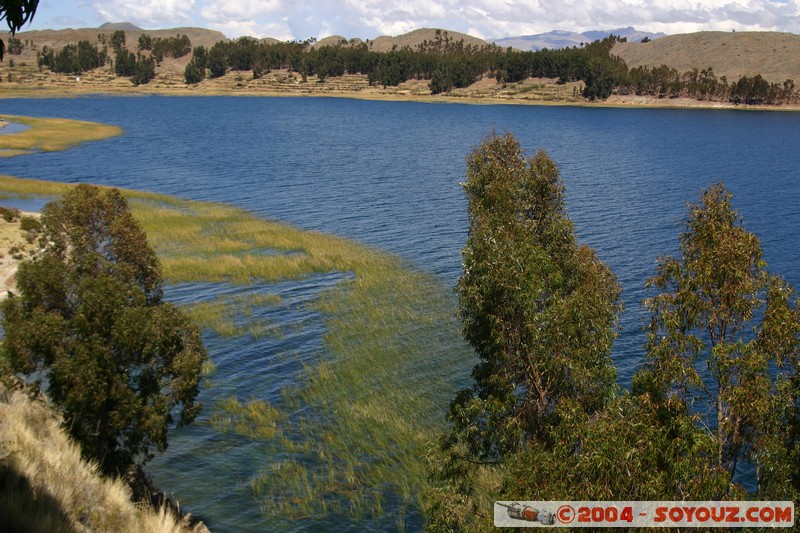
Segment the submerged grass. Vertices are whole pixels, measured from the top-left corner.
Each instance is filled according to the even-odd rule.
[[[273,439],[278,432],[278,423],[284,414],[278,409],[261,400],[253,399],[243,405],[236,397],[227,397],[218,402],[213,413],[209,419],[210,424],[220,432],[231,432],[254,439]]]
[[[227,398],[216,407],[210,421],[217,430],[272,442],[273,462],[250,482],[269,516],[303,518],[333,513],[384,523],[389,519],[395,528],[404,528],[411,516],[419,523],[421,503],[418,499],[428,484],[424,457],[443,425],[444,410],[475,361],[459,336],[452,293],[431,276],[417,272],[396,257],[349,240],[262,220],[231,206],[185,201],[152,194],[126,191],[133,210],[162,261],[166,278],[171,282],[222,281],[237,283],[304,279],[315,274],[336,271],[353,275],[320,296],[315,306],[325,317],[327,358],[305,367],[295,386],[285,388],[282,405],[272,406],[256,398],[243,405],[238,398]],[[250,335],[269,326],[254,312],[249,318],[247,310],[279,303],[275,295],[224,298],[194,306],[189,312],[204,327],[225,335]],[[17,194],[57,194],[69,186],[0,177],[0,190]]]
[[[49,152],[63,150],[84,142],[99,140],[122,134],[122,129],[115,126],[83,121],[57,118],[38,118],[4,115],[0,115],[0,120],[30,126],[25,131],[0,135],[0,157],[9,157],[27,154],[37,150]]]
[[[192,320],[201,328],[211,330],[224,337],[246,335],[256,338],[266,335],[280,336],[282,333],[279,328],[274,327],[268,319],[253,316],[255,309],[273,306],[281,302],[280,296],[272,294],[248,294],[235,296],[222,296],[210,302],[199,302],[188,305],[185,310]]]

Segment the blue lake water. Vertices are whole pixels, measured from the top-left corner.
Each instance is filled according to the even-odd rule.
[[[613,356],[624,387],[641,362],[644,282],[653,273],[657,256],[677,253],[678,220],[685,215],[687,202],[696,201],[702,188],[722,180],[731,191],[748,229],[760,235],[770,269],[800,286],[800,113],[506,106],[378,102],[317,98],[158,97],[93,97],[72,99],[0,100],[0,114],[63,117],[117,124],[125,130],[123,136],[62,151],[0,160],[0,174],[68,182],[91,182],[233,204],[270,218],[355,239],[398,254],[453,286],[460,272],[460,252],[467,235],[466,202],[459,184],[464,178],[464,157],[490,130],[513,132],[530,153],[543,147],[559,166],[567,191],[568,207],[581,242],[594,247],[615,272],[623,288],[624,311]],[[236,498],[214,500],[215,486],[195,487],[189,498],[179,487],[174,491],[189,508],[197,504],[219,530],[256,529],[259,509],[247,489],[246,463],[239,467]],[[246,398],[260,387],[276,387],[280,384],[249,383],[223,371],[213,378]],[[314,330],[318,317],[303,315],[305,308],[288,297],[285,311]],[[208,288],[180,287],[171,289],[170,298],[187,300]],[[231,471],[230,465],[205,465],[207,480]],[[299,333],[290,340],[312,352],[320,348]],[[171,478],[168,464],[154,462],[157,481]],[[206,335],[211,350],[230,351],[223,340]],[[253,347],[236,346],[231,357],[251,358]],[[195,446],[228,446],[229,442],[210,436]],[[258,353],[268,358],[274,339],[264,339]],[[303,302],[303,288],[282,287]],[[233,463],[241,450],[230,448]]]

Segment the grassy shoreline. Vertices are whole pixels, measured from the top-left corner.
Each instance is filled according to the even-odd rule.
[[[122,134],[122,128],[116,126],[84,121],[56,118],[39,118],[9,115],[0,115],[0,121],[28,126],[28,129],[18,132],[6,134],[0,134],[0,158],[24,155],[40,151],[48,152],[64,150],[86,142],[95,141],[117,136]]]
[[[399,258],[354,241],[267,221],[231,206],[190,201],[149,193],[123,191],[161,261],[169,283],[200,281],[233,283],[239,285],[303,279],[316,274],[335,272],[349,274],[340,284],[321,293],[313,307],[323,315],[326,329],[323,340],[327,356],[307,366],[284,390],[284,406],[272,406],[262,398],[253,398],[246,393],[216,405],[213,417],[234,422],[218,430],[270,442],[271,453],[267,464],[250,481],[266,515],[277,521],[332,514],[351,520],[372,519],[393,521],[399,529],[412,517],[420,518],[424,504],[421,498],[428,484],[425,458],[444,426],[444,411],[474,362],[474,357],[459,336],[453,293],[432,275],[416,271]],[[243,302],[222,300],[208,304],[195,315],[205,328],[226,332],[233,337],[249,335],[248,324],[238,330],[231,329],[229,307]],[[59,195],[73,185],[0,177],[0,192],[11,194]],[[269,294],[251,294],[253,302],[270,302]]]

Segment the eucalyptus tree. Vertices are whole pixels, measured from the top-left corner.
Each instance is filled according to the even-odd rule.
[[[650,316],[646,357],[651,391],[664,402],[679,402],[715,440],[714,461],[734,476],[741,461],[751,461],[756,468],[759,487],[771,495],[793,493],[797,496],[800,478],[797,460],[800,456],[800,381],[797,370],[800,351],[800,315],[792,287],[781,278],[768,272],[758,237],[744,228],[739,213],[732,208],[732,196],[720,183],[702,193],[700,203],[690,205],[680,242],[680,258],[664,257],[659,260],[657,272],[647,284],[661,292],[644,302]]]
[[[44,250],[33,260],[20,264],[17,283],[21,295],[3,302],[3,325],[6,336],[2,349],[13,370],[43,382],[47,394],[64,413],[67,430],[79,442],[85,455],[98,461],[106,472],[120,472],[133,463],[143,463],[151,457],[151,448],[166,449],[168,426],[192,423],[201,406],[196,400],[201,368],[207,356],[198,330],[178,308],[162,300],[163,288],[160,264],[120,192],[81,185],[64,195],[63,199],[46,205],[42,214]]]
[[[530,439],[548,439],[548,428],[557,422],[559,402],[570,399],[588,414],[602,408],[614,394],[616,373],[610,355],[618,313],[620,289],[612,272],[597,257],[594,251],[577,243],[573,225],[566,212],[563,188],[556,165],[541,149],[533,158],[526,158],[518,141],[511,135],[491,135],[468,156],[465,189],[468,201],[469,234],[463,253],[463,274],[458,283],[459,311],[465,336],[481,360],[473,370],[474,386],[459,393],[448,414],[453,426],[451,441],[465,444],[473,461],[500,462]]]
[[[572,450],[575,435],[581,430],[572,423],[592,417],[615,399],[615,371],[610,355],[618,313],[620,289],[612,272],[600,261],[592,250],[578,244],[565,206],[564,191],[556,165],[543,150],[528,159],[514,136],[492,134],[468,156],[465,189],[468,202],[469,233],[463,252],[463,272],[457,287],[463,333],[480,360],[473,370],[474,386],[461,391],[450,405],[448,416],[452,428],[442,439],[441,448],[431,454],[430,472],[433,485],[428,493],[427,528],[434,530],[469,530],[492,529],[487,510],[503,491],[503,486],[514,487],[515,473],[527,468],[519,461],[531,459],[536,465],[558,459],[558,450]],[[532,486],[511,497],[533,494]]]

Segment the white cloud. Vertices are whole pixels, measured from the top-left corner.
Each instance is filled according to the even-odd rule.
[[[294,40],[294,36],[286,20],[262,24],[252,20],[248,21],[229,21],[221,23],[209,23],[208,27],[221,32],[229,38],[235,38],[243,36],[251,36],[260,38],[267,37],[271,37],[283,41]]]
[[[202,17],[210,22],[223,23],[230,21],[250,21],[267,17],[279,12],[284,8],[283,3],[279,0],[213,0],[201,8],[200,13]]]
[[[160,26],[171,24],[181,24],[192,20],[192,14],[195,8],[195,0],[108,0],[101,2],[93,1],[92,6],[101,17],[109,21],[126,21],[141,25]]]
[[[231,37],[252,31],[255,36],[302,39],[337,34],[347,37],[373,38],[383,34],[397,35],[420,27],[439,27],[491,38],[544,32],[556,29],[578,31],[633,26],[641,30],[674,33],[704,30],[773,30],[800,33],[800,0],[474,0],[176,0],[65,0],[52,10],[89,22],[100,20],[127,21],[148,27],[163,27],[186,24],[218,28]]]

